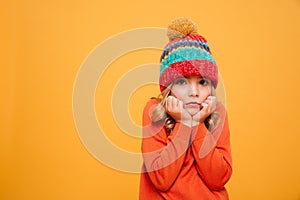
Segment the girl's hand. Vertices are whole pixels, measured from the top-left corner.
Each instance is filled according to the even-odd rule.
[[[191,120],[192,122],[192,118],[191,116],[183,107],[183,102],[176,98],[177,97],[172,96],[168,96],[166,102],[166,108],[165,108],[167,113],[177,122],[183,123],[184,124],[188,126],[190,126],[192,125]]]
[[[192,125],[192,126],[197,125],[197,124],[202,122],[211,114],[216,110],[217,98],[214,96],[208,96],[201,104],[202,109],[195,115],[193,116]]]

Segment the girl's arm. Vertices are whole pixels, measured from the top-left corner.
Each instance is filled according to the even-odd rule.
[[[220,121],[218,126],[211,132],[208,131],[203,122],[197,126],[193,127],[194,137],[192,144],[192,150],[194,157],[196,161],[196,167],[199,174],[208,187],[213,190],[218,190],[222,189],[227,182],[231,176],[232,172],[232,162],[230,146],[230,134],[228,124],[228,120],[226,112],[224,107],[220,103],[217,106],[217,111],[220,115]]]
[[[172,133],[168,136],[162,123],[152,123],[149,115],[151,107],[156,105],[157,103],[154,99],[147,104],[144,110],[143,119],[143,132],[142,149],[144,162],[146,170],[151,180],[155,187],[159,190],[165,191],[169,189],[174,182],[182,166],[189,143],[190,137],[192,130],[193,129],[180,123],[176,123]]]

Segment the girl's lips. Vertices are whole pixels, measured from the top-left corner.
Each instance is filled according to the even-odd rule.
[[[202,103],[194,102],[189,102],[184,105],[188,106],[201,108],[200,109],[200,110],[204,107],[200,104]]]
[[[196,102],[189,102],[185,104],[188,105],[198,105],[199,107],[200,103]]]
[[[202,105],[201,104],[197,102],[190,102],[186,103],[186,106],[191,107],[195,107],[200,108],[198,107]]]

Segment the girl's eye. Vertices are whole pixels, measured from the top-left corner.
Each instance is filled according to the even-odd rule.
[[[207,80],[203,79],[199,81],[199,84],[205,86],[207,86],[209,83]]]
[[[182,85],[186,84],[186,80],[184,79],[179,79],[177,80],[176,80],[175,84]]]

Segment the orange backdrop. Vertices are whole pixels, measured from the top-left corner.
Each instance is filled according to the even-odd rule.
[[[1,40],[1,95],[0,178],[0,199],[11,200],[24,199],[79,199],[138,199],[139,174],[127,173],[109,168],[93,157],[84,146],[80,139],[73,119],[72,96],[75,79],[82,63],[96,46],[113,35],[130,29],[148,27],[160,27],[165,28],[172,19],[183,16],[190,18],[198,24],[199,32],[207,38],[219,66],[226,91],[226,104],[229,114],[231,133],[234,173],[227,186],[231,199],[251,200],[256,199],[300,199],[300,131],[299,124],[300,108],[298,104],[300,100],[299,88],[300,58],[300,0],[285,0],[273,1],[269,0],[237,1],[151,1],[138,0],[128,1],[39,1],[35,0],[23,1],[12,0],[0,2]],[[161,51],[148,49],[127,54],[113,62],[100,81],[95,94],[95,110],[99,123],[103,123],[106,136],[117,146],[128,151],[139,152],[141,140],[124,135],[113,119],[110,106],[112,91],[120,77],[129,70],[144,63],[158,62]],[[137,124],[141,124],[141,113],[144,105],[149,97],[158,95],[157,85],[151,84],[137,89],[131,96],[128,109],[132,120]]]

